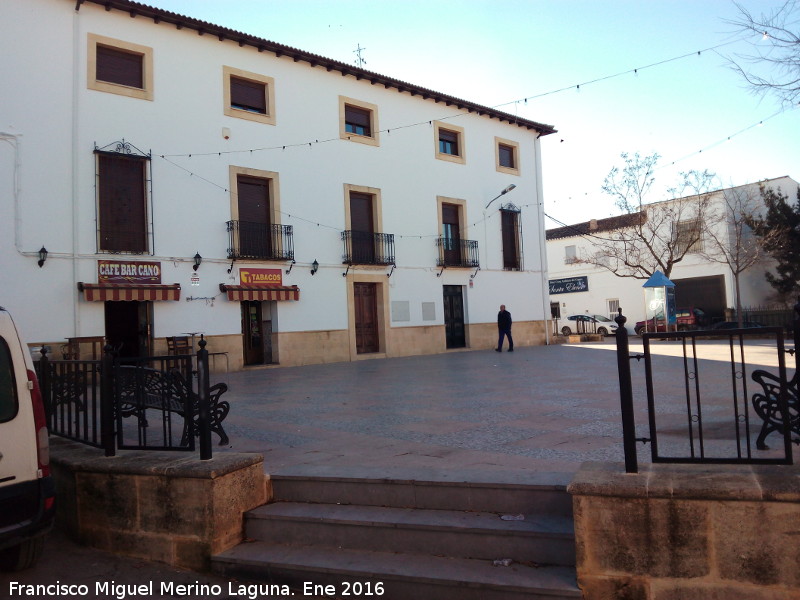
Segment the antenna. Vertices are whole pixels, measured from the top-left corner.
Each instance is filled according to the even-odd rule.
[[[357,49],[353,51],[357,56],[355,61],[356,66],[361,67],[367,64],[366,60],[362,57],[362,51],[366,50],[366,48],[362,48],[359,43],[357,45]]]

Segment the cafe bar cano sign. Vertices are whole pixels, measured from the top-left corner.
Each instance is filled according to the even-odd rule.
[[[150,261],[132,261],[98,260],[98,283],[119,284],[161,284],[161,263]]]
[[[581,276],[579,277],[574,277],[550,280],[549,281],[549,292],[551,295],[577,292],[586,292],[589,290],[588,285],[588,276]]]

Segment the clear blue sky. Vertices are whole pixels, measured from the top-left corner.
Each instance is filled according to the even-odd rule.
[[[708,170],[716,173],[723,188],[786,175],[800,180],[800,108],[774,116],[782,108],[775,98],[754,96],[728,63],[726,58],[751,51],[747,43],[737,39],[735,27],[726,22],[738,18],[738,10],[731,0],[262,0],[140,0],[154,6],[221,25],[351,64],[358,44],[362,47],[367,69],[554,126],[560,131],[542,140],[545,213],[569,224],[619,213],[600,188],[611,167],[622,164],[620,152],[662,155],[654,201],[668,198],[665,189],[675,183],[679,171]],[[766,13],[782,4],[783,0],[740,0],[754,14]],[[586,82],[635,69],[640,71],[591,84]],[[647,68],[642,67],[688,54],[693,56]],[[734,42],[712,51],[696,52],[728,42]],[[569,86],[569,90],[532,98]],[[386,127],[404,125],[385,122]],[[548,220],[546,227],[559,226]]]

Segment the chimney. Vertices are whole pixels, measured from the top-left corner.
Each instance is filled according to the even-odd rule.
[[[589,222],[589,230],[591,231],[595,231],[598,229],[597,220],[592,218]]]

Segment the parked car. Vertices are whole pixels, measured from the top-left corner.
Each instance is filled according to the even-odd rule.
[[[694,307],[676,309],[677,327],[677,331],[685,331],[699,329],[707,326],[709,322],[707,315],[702,309]],[[651,332],[666,332],[666,323],[664,318],[661,316],[637,322],[634,328],[635,333],[640,336],[644,331]]]
[[[617,324],[609,318],[603,315],[593,314],[577,314],[566,317],[567,322],[561,329],[561,333],[566,336],[580,332],[594,332],[601,335],[609,335],[609,333],[615,333],[617,328]]]
[[[52,526],[55,514],[55,487],[50,473],[48,432],[42,398],[30,354],[20,339],[10,314],[0,306],[0,570],[20,570],[32,566],[42,553],[44,536]]]
[[[757,322],[749,321],[743,321],[743,322],[740,328],[738,321],[726,321],[720,322],[714,324],[711,329],[714,330],[722,330],[735,329],[744,328],[742,329],[757,328],[761,328],[766,327],[762,324]]]

